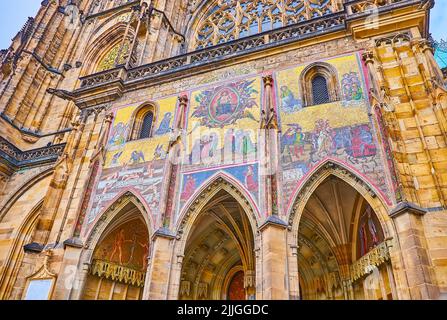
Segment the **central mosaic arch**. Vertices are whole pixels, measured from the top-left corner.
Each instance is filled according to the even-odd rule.
[[[191,229],[188,233],[185,250],[180,282],[179,299],[194,300],[245,300],[254,299],[255,293],[255,273],[254,238],[250,222],[246,212],[235,198],[225,190],[219,190],[207,203],[201,210]]]

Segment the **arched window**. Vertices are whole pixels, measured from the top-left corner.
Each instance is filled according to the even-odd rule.
[[[151,105],[145,105],[137,110],[133,118],[133,127],[129,139],[130,141],[134,140],[145,139],[152,137],[155,120],[155,108]]]
[[[333,102],[340,100],[340,90],[337,75],[337,70],[330,64],[322,62],[314,63],[306,67],[301,74],[300,79],[302,98],[305,107],[310,106],[323,104]]]
[[[150,111],[144,116],[140,133],[139,138],[140,139],[145,139],[150,137],[151,135],[153,121],[154,117],[152,112]]]
[[[312,90],[313,104],[316,105],[320,104],[329,103],[330,101],[327,82],[325,77],[321,75],[318,75],[313,78],[312,83]]]
[[[130,46],[130,41],[128,40],[124,42],[124,44],[120,42],[114,45],[102,58],[99,62],[98,66],[96,71],[99,72],[111,69],[118,65],[124,64],[129,56]]]

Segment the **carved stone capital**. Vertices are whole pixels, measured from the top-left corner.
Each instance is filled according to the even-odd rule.
[[[434,53],[434,49],[432,41],[431,41],[427,39],[417,39],[419,40],[415,41],[415,44],[421,48],[422,52],[424,52],[424,54],[427,50],[430,51],[433,55]]]
[[[188,103],[189,100],[187,95],[182,95],[178,97],[179,105],[180,107],[185,108],[187,107]]]
[[[372,65],[374,62],[374,52],[371,50],[369,50],[367,51],[362,54],[362,58],[365,63],[367,64],[371,63]]]
[[[248,270],[245,272],[244,279],[244,287],[247,288],[254,288],[256,285],[256,272],[253,270]]]
[[[263,77],[263,82],[265,87],[272,87],[274,83],[274,81],[272,75],[267,75]]]
[[[105,123],[110,124],[111,124],[114,118],[114,114],[111,112],[110,112],[106,114],[105,119]]]

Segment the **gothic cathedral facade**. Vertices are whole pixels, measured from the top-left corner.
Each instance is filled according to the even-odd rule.
[[[109,300],[258,300],[354,300],[447,299],[447,73],[435,61],[429,30],[431,0],[44,0],[36,16],[27,22],[0,57],[0,299]]]

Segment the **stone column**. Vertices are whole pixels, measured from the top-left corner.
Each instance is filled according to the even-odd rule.
[[[171,223],[176,197],[180,171],[179,170],[179,164],[181,161],[181,140],[183,136],[184,123],[185,115],[188,103],[188,98],[184,95],[178,97],[179,104],[178,107],[178,117],[175,124],[174,129],[169,141],[168,156],[164,168],[164,178],[163,189],[161,199],[160,209],[163,214],[162,221],[162,226],[168,228]]]
[[[425,76],[424,78],[427,91],[432,100],[433,110],[444,137],[444,143],[447,143],[447,119],[440,105],[437,100],[438,95],[443,91],[438,88],[443,87],[443,74],[434,57],[434,50],[431,42],[425,39],[418,39],[412,43],[413,49],[416,58],[421,67],[424,72]]]
[[[166,300],[168,297],[168,290],[171,271],[173,252],[172,254],[173,247],[174,235],[170,233],[170,231],[166,229],[160,229],[152,236],[152,254],[150,264],[147,272],[145,285],[143,295],[143,300]]]
[[[82,299],[83,294],[85,285],[87,281],[87,278],[89,274],[90,264],[86,262],[82,264],[82,268],[76,276],[73,291],[70,293],[69,300],[73,300],[77,301]]]
[[[270,216],[264,224],[260,227],[261,237],[262,278],[257,280],[262,282],[262,300],[285,300],[289,299],[288,290],[287,253],[287,224],[275,216]]]
[[[57,280],[53,297],[56,300],[68,300],[75,294],[79,300],[82,292],[81,288],[84,281],[79,281],[86,278],[88,271],[88,266],[79,271],[78,266],[83,247],[77,243],[71,243],[67,241],[64,244],[64,248],[60,248],[60,254],[62,257],[61,266]]]
[[[297,237],[289,229],[287,233],[288,235],[288,278],[289,300],[300,300],[300,292],[299,273],[298,258],[299,246],[297,245],[298,241]]]
[[[442,84],[443,78],[443,74],[439,66],[434,57],[434,50],[431,42],[425,39],[421,39],[419,43],[421,48],[422,53],[423,53],[427,61],[430,75],[436,80],[441,82]]]
[[[438,299],[439,293],[428,254],[422,219],[423,215],[427,212],[425,210],[413,204],[406,202],[402,202],[389,214],[393,218],[397,231],[397,237],[400,245],[402,258],[403,262],[403,266],[407,279],[409,295],[411,300],[432,299]]]
[[[246,292],[248,300],[255,300],[256,298],[256,272],[253,270],[249,270],[245,272],[244,281],[244,285]]]

